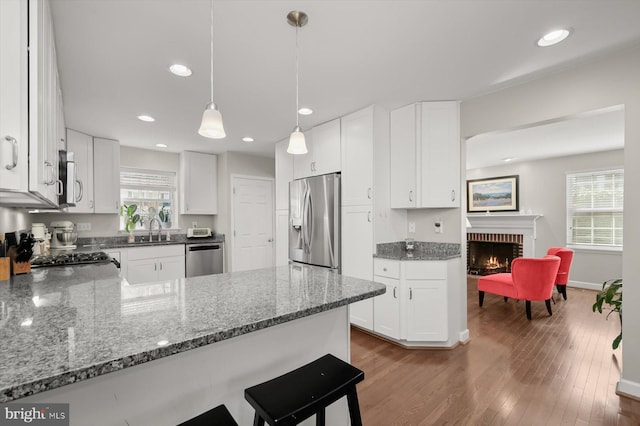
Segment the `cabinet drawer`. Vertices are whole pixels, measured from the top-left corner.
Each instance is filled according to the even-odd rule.
[[[184,244],[174,244],[176,245],[156,246],[142,247],[128,248],[128,260],[150,259],[154,259],[162,257],[179,256],[184,256],[185,253]]]
[[[447,266],[446,261],[409,261],[404,263],[405,279],[446,279],[447,271]]]
[[[383,259],[374,259],[374,275],[386,277],[400,279],[400,262],[398,261]]]

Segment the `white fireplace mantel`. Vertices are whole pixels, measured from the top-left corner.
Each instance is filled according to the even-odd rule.
[[[484,213],[482,214],[466,214],[472,227],[466,229],[467,233],[506,234],[519,234],[523,235],[523,257],[535,257],[536,221],[544,215],[542,214],[494,213],[488,214]]]

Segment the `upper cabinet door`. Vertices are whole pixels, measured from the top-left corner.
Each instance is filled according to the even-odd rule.
[[[421,156],[420,161],[422,170],[421,189],[420,199],[422,207],[460,207],[460,156],[459,103],[454,101],[446,102],[426,102],[421,104]]]
[[[416,165],[417,143],[417,134],[416,105],[412,104],[391,112],[390,117],[390,208],[411,208],[416,206],[418,194],[416,190],[417,174]]]
[[[218,213],[217,195],[218,191],[217,184],[217,155],[185,151],[181,153],[180,162],[180,214],[204,214],[206,215]]]
[[[312,175],[320,175],[337,172],[341,171],[341,132],[340,119],[336,119],[315,127],[312,130],[313,156]]]
[[[118,140],[113,140],[98,138],[93,138],[93,146],[94,158],[93,162],[94,176],[94,181],[98,189],[94,194],[94,209],[95,213],[119,213],[120,201],[120,146]]]
[[[276,206],[275,210],[287,210],[289,206],[289,182],[293,180],[294,156],[288,153],[287,154],[288,139],[278,142],[275,147],[275,172],[276,186],[275,190]]]
[[[0,64],[0,139],[0,190],[18,191],[23,192],[28,191],[28,136],[27,67],[27,4],[21,0],[0,0]]]
[[[342,206],[357,205],[371,205],[373,196],[373,127],[374,123],[373,106],[343,117],[341,125],[342,169]]]
[[[74,153],[74,158],[76,166],[76,203],[75,207],[69,207],[67,212],[74,213],[94,213],[94,172],[93,161],[94,157],[93,150],[93,138],[90,136],[71,129],[67,129],[67,150]]]

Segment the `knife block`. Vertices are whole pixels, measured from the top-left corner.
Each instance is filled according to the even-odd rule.
[[[31,263],[27,261],[28,262],[15,262],[14,260],[13,265],[13,275],[16,275],[28,273],[31,271]]]
[[[0,281],[10,280],[10,265],[11,265],[9,257],[4,257],[0,258]]]

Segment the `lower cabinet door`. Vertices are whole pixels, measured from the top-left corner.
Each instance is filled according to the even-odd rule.
[[[375,276],[374,281],[385,284],[387,288],[385,294],[377,296],[373,298],[374,308],[374,331],[394,339],[400,339],[400,288],[399,290],[400,283],[398,279],[393,279],[379,276]]]
[[[369,298],[349,305],[349,310],[350,320],[351,324],[370,330],[374,330],[374,299]]]
[[[158,267],[156,259],[144,259],[142,260],[132,260],[128,262],[128,265],[126,278],[129,283],[134,284],[152,282],[158,280]]]
[[[408,297],[407,306],[407,341],[446,341],[448,337],[448,328],[446,280],[442,279],[433,279],[431,280],[406,280],[405,284],[406,288],[405,297]]]
[[[169,257],[157,259],[158,268],[158,280],[170,280],[182,278],[185,278],[185,256],[177,256],[175,257]]]

